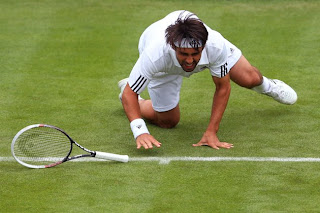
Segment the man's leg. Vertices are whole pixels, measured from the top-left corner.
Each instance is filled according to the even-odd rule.
[[[140,100],[139,103],[142,116],[146,119],[158,126],[165,128],[173,128],[179,123],[180,119],[180,109],[179,107],[180,91],[183,79],[183,77],[178,75],[165,75],[160,78],[150,81],[148,87],[148,91],[150,100]]]
[[[263,81],[263,77],[259,70],[250,64],[244,56],[241,56],[237,63],[231,68],[230,73],[230,79],[239,85],[246,88],[251,89],[254,87],[261,85]]]
[[[180,113],[179,104],[174,108],[168,111],[164,112],[158,112],[153,109],[151,100],[139,100],[139,103],[142,117],[148,120],[152,123],[163,128],[172,128],[176,126],[179,123],[180,119]]]
[[[152,123],[163,128],[173,128],[179,123],[180,119],[179,96],[179,92],[181,87],[182,81],[182,76],[171,76],[166,77],[168,81],[165,81],[159,84],[153,85],[156,88],[149,88],[149,95],[155,100],[156,106],[159,110],[155,110],[151,100],[145,100],[138,95],[141,116]],[[122,95],[125,87],[126,87],[128,81],[128,77],[118,82],[118,86],[120,90],[119,99],[122,100]]]
[[[259,70],[250,64],[244,56],[241,56],[235,65],[231,68],[230,72],[230,77],[232,81],[243,87],[254,90],[256,92],[270,96],[275,100],[281,103],[286,104],[294,104],[297,99],[297,95],[295,91],[289,86],[283,82],[279,80],[272,80],[265,77],[261,74]]]

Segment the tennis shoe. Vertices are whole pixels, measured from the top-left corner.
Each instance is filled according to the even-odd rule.
[[[269,79],[272,84],[271,90],[269,92],[263,93],[271,97],[275,100],[283,104],[287,104],[290,105],[294,104],[297,100],[297,93],[288,85],[282,81],[275,79]]]
[[[118,82],[118,86],[120,90],[119,98],[122,103],[122,98],[123,92],[128,82],[129,78],[124,78],[126,79],[123,79]],[[138,96],[138,100],[144,100],[139,94]]]
[[[122,95],[125,88],[128,82],[128,78],[124,78],[126,79],[123,79],[118,82],[118,86],[120,90],[119,98],[121,102],[122,100]]]

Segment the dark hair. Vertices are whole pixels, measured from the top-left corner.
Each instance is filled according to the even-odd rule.
[[[182,40],[187,39],[184,41],[189,41],[189,44],[193,47],[191,48],[197,49],[202,46],[203,47],[205,46],[208,36],[208,32],[203,23],[199,18],[195,18],[191,17],[196,15],[192,13],[183,18],[182,16],[185,11],[181,12],[178,18],[175,22],[175,23],[167,27],[165,34],[167,44],[169,44],[174,50],[176,46],[180,47],[184,45]],[[174,44],[179,44],[177,45]]]

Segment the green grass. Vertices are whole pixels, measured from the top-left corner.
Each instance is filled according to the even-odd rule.
[[[320,6],[318,1],[261,0],[221,1],[172,1],[122,0],[116,1],[87,0],[71,1],[1,0],[0,8],[0,157],[9,157],[11,140],[20,129],[30,124],[45,123],[58,126],[67,131],[76,141],[91,149],[129,155],[131,157],[166,157],[183,156],[206,157],[306,157],[319,158],[320,149],[319,72],[320,62],[318,57],[320,48]],[[275,162],[174,162],[164,165],[154,162],[130,162],[126,164],[107,162],[67,163],[51,169],[35,170],[24,168],[16,162],[0,162],[0,212],[231,212],[320,212],[319,163]],[[193,148],[191,144],[199,141],[208,124],[214,87],[208,71],[199,73],[184,81],[181,94],[181,121],[175,129],[162,129],[149,124],[149,131],[164,144],[160,149],[148,150],[136,150],[130,127],[118,98],[117,82],[128,75],[138,56],[137,48],[139,36],[147,26],[172,11],[181,9],[192,10],[207,24],[220,32],[229,40],[239,47],[252,64],[258,67],[265,76],[280,79],[288,83],[297,91],[299,98],[297,104],[290,106],[281,105],[269,98],[232,84],[232,94],[219,131],[220,140],[235,144],[232,150],[214,150],[207,147]]]

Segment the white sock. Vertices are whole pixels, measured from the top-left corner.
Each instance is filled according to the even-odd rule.
[[[271,91],[272,85],[272,84],[269,79],[263,76],[263,81],[261,85],[254,87],[251,89],[259,93],[267,93]]]

